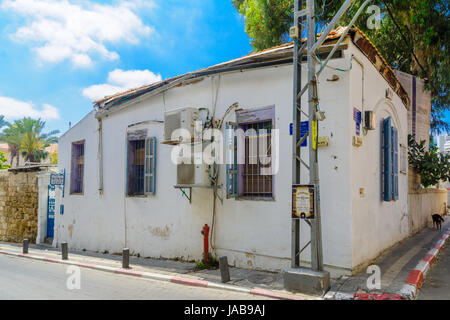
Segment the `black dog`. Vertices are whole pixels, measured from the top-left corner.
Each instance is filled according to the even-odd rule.
[[[432,215],[433,223],[433,227],[436,226],[436,229],[441,230],[441,225],[443,221],[444,223],[444,219],[438,214],[434,214]]]

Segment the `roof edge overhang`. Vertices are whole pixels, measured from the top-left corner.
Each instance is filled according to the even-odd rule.
[[[271,67],[286,64],[292,64],[292,60],[293,42],[271,48],[196,71],[181,75],[152,84],[133,89],[100,99],[94,101],[94,106],[96,110],[96,117],[101,118],[104,114],[114,110],[118,110],[175,87],[199,81],[205,77],[231,72]],[[353,26],[346,37],[350,37],[354,45],[361,51],[380,73],[393,90],[401,99],[406,108],[409,109],[410,101],[408,94],[401,84],[393,69],[389,65],[375,46],[361,30]],[[331,32],[325,42],[319,49],[323,52],[329,52],[338,38],[342,35],[344,27],[341,27]]]

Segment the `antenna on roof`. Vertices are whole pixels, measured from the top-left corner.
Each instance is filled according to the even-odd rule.
[[[69,130],[71,127],[71,122],[69,120]]]

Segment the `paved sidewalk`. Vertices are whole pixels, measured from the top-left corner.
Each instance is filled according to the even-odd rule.
[[[381,290],[369,290],[367,287],[367,280],[373,274],[369,274],[364,270],[351,277],[343,277],[337,280],[332,281],[332,287],[325,297],[327,299],[381,299],[385,298],[390,299],[410,299],[414,298],[420,285],[434,258],[428,263],[430,259],[430,253],[434,250],[437,255],[436,244],[439,243],[443,246],[442,238],[446,236],[448,230],[450,230],[450,218],[445,216],[445,222],[443,223],[441,231],[428,227],[418,234],[403,241],[384,253],[371,264],[380,267],[381,273]],[[415,272],[422,278],[411,284],[411,278]],[[420,269],[424,267],[423,273],[416,269]],[[405,285],[411,287],[405,291]]]
[[[30,258],[50,262],[72,264],[94,269],[123,274],[194,286],[209,287],[240,292],[246,292],[257,295],[280,299],[316,300],[322,298],[300,294],[295,294],[283,290],[282,274],[229,267],[231,281],[222,285],[219,270],[195,270],[195,263],[190,263],[170,260],[130,257],[130,269],[122,269],[122,259],[121,255],[106,254],[84,251],[69,250],[69,261],[62,261],[60,249],[45,245],[30,245],[28,255],[22,255],[22,244],[0,242],[0,253],[13,255],[24,258]]]

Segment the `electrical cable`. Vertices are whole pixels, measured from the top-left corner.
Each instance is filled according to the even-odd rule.
[[[215,224],[216,204],[216,197],[220,198],[217,193],[217,189],[213,188],[213,211],[210,236],[209,242],[214,252],[215,248],[213,244],[214,224]],[[217,129],[221,130],[223,124],[226,117],[232,109],[238,107],[238,103],[235,103],[228,107],[220,121],[218,125],[217,124]],[[213,185],[216,185],[218,178],[219,172],[218,167],[216,163],[214,163],[213,166],[213,174],[211,178]],[[214,122],[212,118],[212,123]]]
[[[387,5],[385,1],[383,1],[383,3],[385,6],[391,18],[399,32],[403,40],[406,44],[410,50],[414,58],[424,73],[425,71],[425,70],[423,66],[422,66],[414,52],[414,51],[412,47],[406,38],[406,37],[400,28],[388,5]]]

